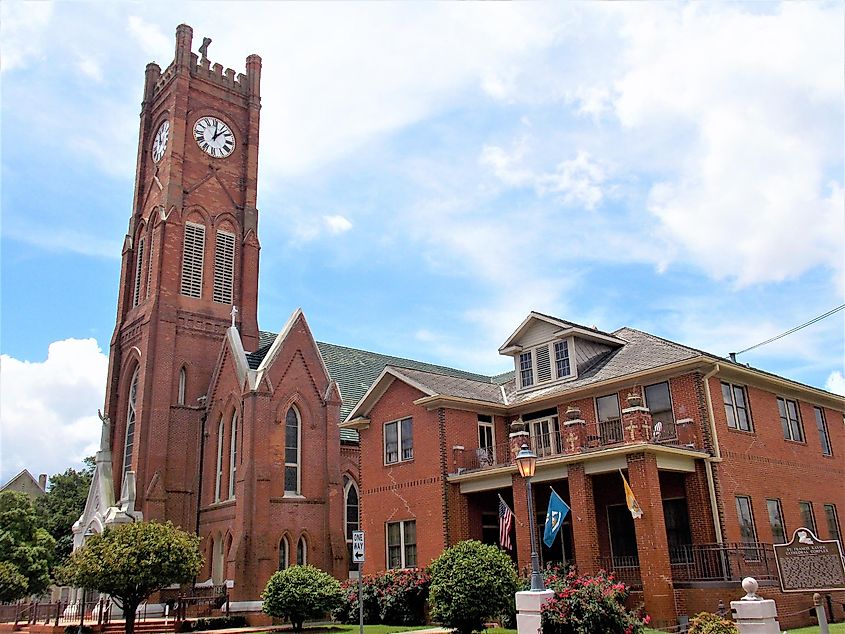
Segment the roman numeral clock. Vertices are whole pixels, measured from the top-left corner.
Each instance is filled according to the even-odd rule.
[[[198,119],[194,125],[193,129],[194,137],[197,143],[202,150],[209,155],[215,158],[224,158],[230,156],[235,147],[235,137],[232,131],[227,124],[215,117],[208,116]]]

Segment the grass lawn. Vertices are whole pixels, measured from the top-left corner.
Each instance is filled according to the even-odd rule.
[[[357,634],[359,631],[359,624],[334,624],[330,625],[321,625],[303,628],[304,634],[315,634],[324,632],[327,634]],[[431,629],[432,625],[412,626],[386,625],[365,625],[364,630],[365,634],[390,634],[415,630],[426,629]]]

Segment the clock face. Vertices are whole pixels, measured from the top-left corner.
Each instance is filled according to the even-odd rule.
[[[212,157],[219,158],[224,158],[228,156],[233,152],[235,145],[235,137],[229,126],[220,120],[214,117],[209,116],[200,118],[195,124],[193,130],[195,139],[201,149]]]
[[[160,161],[164,154],[168,142],[170,125],[168,120],[165,120],[159,127],[154,139],[152,150],[152,154],[154,162]]]

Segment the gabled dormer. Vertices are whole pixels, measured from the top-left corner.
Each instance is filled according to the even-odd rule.
[[[499,349],[500,354],[514,357],[515,377],[517,390],[524,391],[574,379],[600,356],[605,355],[624,345],[624,341],[607,333],[532,311]]]

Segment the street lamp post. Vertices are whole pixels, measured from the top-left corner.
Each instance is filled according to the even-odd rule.
[[[544,591],[545,587],[542,575],[540,571],[537,547],[536,525],[531,480],[535,472],[537,457],[527,444],[523,444],[515,459],[521,476],[526,480],[527,499],[530,534],[532,571],[530,587],[531,591]]]

